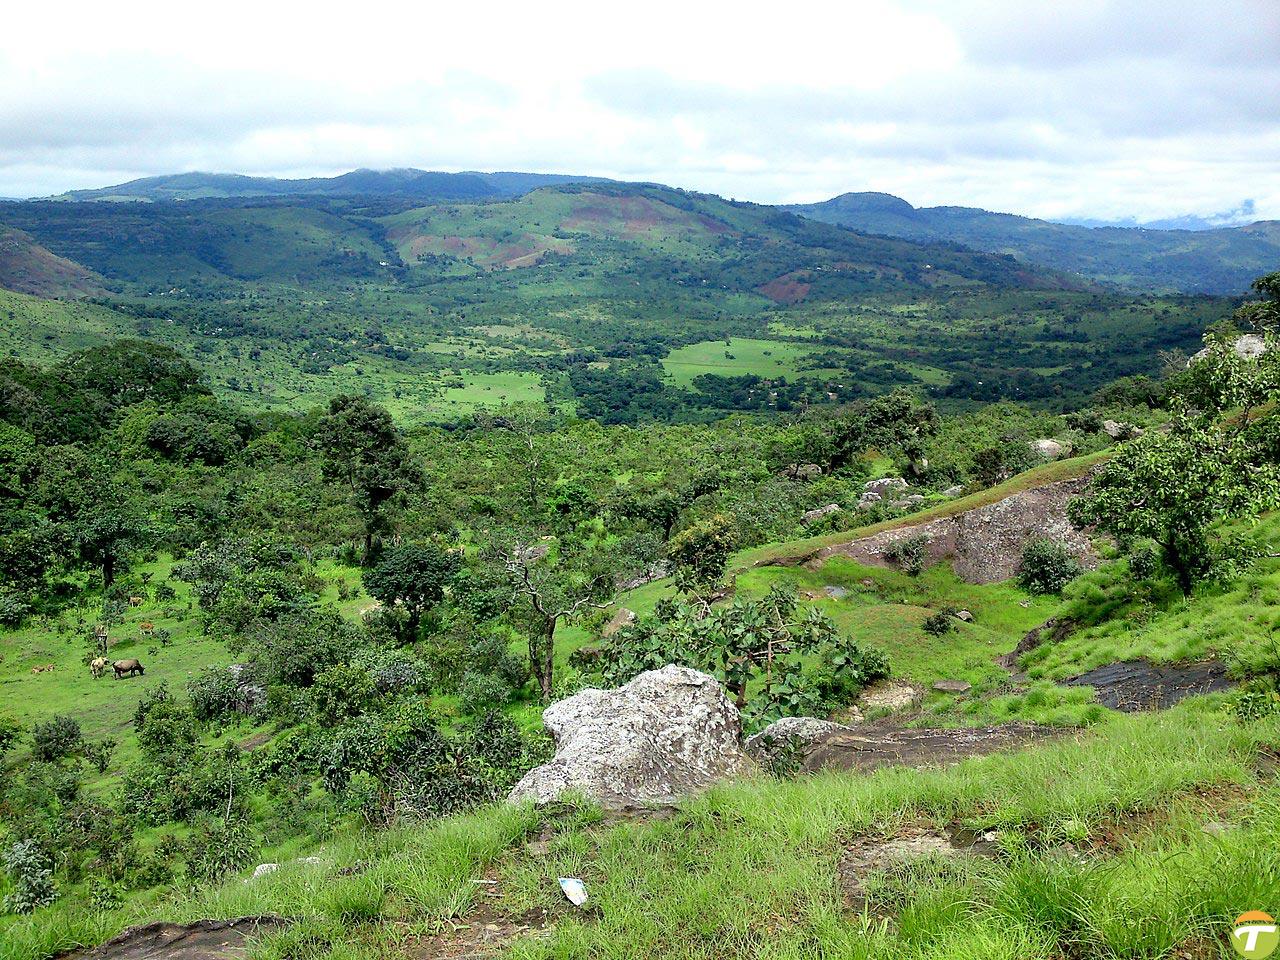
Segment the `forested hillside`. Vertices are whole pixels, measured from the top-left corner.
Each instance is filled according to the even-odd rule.
[[[294,197],[142,203],[34,202],[0,206],[0,220],[33,239],[21,250],[27,275],[48,274],[48,258],[60,258],[102,287],[89,310],[1,293],[0,336],[10,356],[41,359],[125,333],[168,344],[201,364],[215,393],[251,409],[298,411],[344,392],[359,392],[385,405],[404,422],[448,422],[503,403],[545,400],[607,423],[708,420],[733,411],[782,411],[876,395],[903,385],[922,389],[950,410],[1007,396],[1061,409],[1120,376],[1159,373],[1162,351],[1191,353],[1205,327],[1229,314],[1232,303],[1215,299],[1105,293],[1085,281],[957,246],[864,236],[765,207],[657,187],[593,184],[540,188],[517,199],[426,204],[405,196]]]
[[[1280,224],[1270,221],[1235,227],[1200,230],[1159,230],[1135,227],[1089,227],[1065,224],[966,207],[952,206],[917,208],[895,196],[878,193],[848,193],[819,203],[794,205],[785,208],[810,218],[863,231],[925,241],[952,241],[977,250],[1013,255],[1021,261],[1062,270],[1117,287],[1145,291],[1239,295],[1256,275],[1271,268],[1280,253]]]

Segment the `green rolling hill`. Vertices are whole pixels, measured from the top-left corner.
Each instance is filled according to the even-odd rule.
[[[925,241],[953,241],[975,249],[1015,256],[1021,261],[1052,267],[1127,289],[1232,295],[1245,293],[1252,278],[1275,268],[1280,261],[1280,222],[1266,221],[1245,226],[1194,231],[1069,225],[974,208],[954,206],[917,208],[901,198],[883,193],[847,193],[823,202],[786,207],[801,216],[862,231]]]

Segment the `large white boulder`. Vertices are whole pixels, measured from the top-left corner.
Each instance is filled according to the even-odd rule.
[[[670,804],[720,781],[753,771],[754,765],[741,746],[741,721],[738,711],[714,677],[688,668],[672,665],[641,674],[617,690],[587,689],[544,710],[543,722],[557,745],[553,760],[528,772],[512,789],[508,800],[548,803],[569,792],[579,792],[609,809]]]

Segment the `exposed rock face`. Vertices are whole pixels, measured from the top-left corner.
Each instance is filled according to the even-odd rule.
[[[1047,438],[1030,441],[1029,445],[1033,453],[1046,460],[1055,460],[1070,452],[1070,446],[1058,440]]]
[[[1264,338],[1257,334],[1245,334],[1238,337],[1232,345],[1232,349],[1240,357],[1247,360],[1255,360],[1267,353],[1267,346]],[[1192,356],[1188,362],[1188,366],[1207,356],[1211,349],[1207,347]]]
[[[941,495],[950,499],[960,496],[964,491],[964,486],[958,484],[941,491]]]
[[[921,701],[922,695],[920,691],[911,685],[889,681],[882,681],[864,690],[858,699],[858,703],[862,710],[867,712],[884,710],[894,712],[911,709]]]
[[[1065,681],[1066,685],[1094,687],[1099,702],[1108,707],[1124,712],[1167,708],[1188,697],[1225,690],[1233,686],[1225,665],[1217,661],[1207,661],[1183,665],[1157,665],[1144,660],[1108,664]]]
[[[1015,576],[1021,565],[1022,548],[1031,539],[1043,537],[1063,543],[1080,562],[1091,568],[1098,560],[1086,535],[1073,527],[1066,515],[1067,502],[1089,483],[1089,476],[1052,483],[1017,493],[996,503],[924,523],[886,531],[867,538],[823,548],[808,559],[807,564],[814,568],[832,556],[848,556],[869,565],[890,566],[883,555],[891,543],[919,535],[926,537],[927,565],[950,559],[958,576],[970,583],[995,583]]]
[[[758,733],[746,739],[744,746],[748,755],[759,763],[767,764],[785,750],[798,748],[805,754],[812,745],[831,735],[854,732],[853,727],[809,717],[788,717],[775,721]],[[851,723],[861,722],[861,713],[854,706],[847,717]]]
[[[1145,431],[1141,428],[1137,427],[1132,424],[1107,419],[1103,421],[1101,429],[1105,434],[1113,439],[1126,439],[1142,435]]]
[[[837,504],[831,503],[806,512],[801,516],[802,523],[807,524],[813,523],[831,514],[841,512],[842,508]]]
[[[580,791],[608,809],[671,804],[718,781],[750,772],[755,766],[741,747],[741,718],[715,678],[688,668],[671,665],[641,674],[617,690],[588,689],[545,709],[542,721],[556,743],[556,756],[548,763],[529,771],[509,794],[509,801],[551,802],[568,791]]]
[[[951,679],[938,680],[932,684],[932,688],[936,691],[957,694],[961,694],[966,693],[972,689],[972,685],[967,681]]]
[[[821,465],[809,463],[811,464],[789,464],[782,472],[783,475],[794,479],[805,480],[813,479],[822,475],[823,471]]]
[[[190,924],[156,922],[129,928],[97,948],[80,950],[64,955],[64,960],[180,960],[241,960],[247,953],[246,944],[249,939],[286,926],[288,922],[274,915],[226,920],[200,920]]]

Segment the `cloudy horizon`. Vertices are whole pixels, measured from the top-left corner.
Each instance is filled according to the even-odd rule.
[[[918,206],[968,205],[1054,219],[1153,220],[1178,216],[1280,218],[1280,4],[1265,0],[1081,1],[1072,5],[1006,0],[862,0],[833,11],[807,0],[778,11],[654,2],[641,17],[583,2],[487,5],[480,20],[466,9],[431,10],[392,3],[338,22],[276,6],[229,0],[216,13],[134,1],[107,7],[79,2],[7,13],[0,39],[0,196],[44,196],[148,176],[197,170],[283,177],[332,175],[359,167],[554,172],[654,181],[764,203],[810,202],[861,189],[893,193]]]

